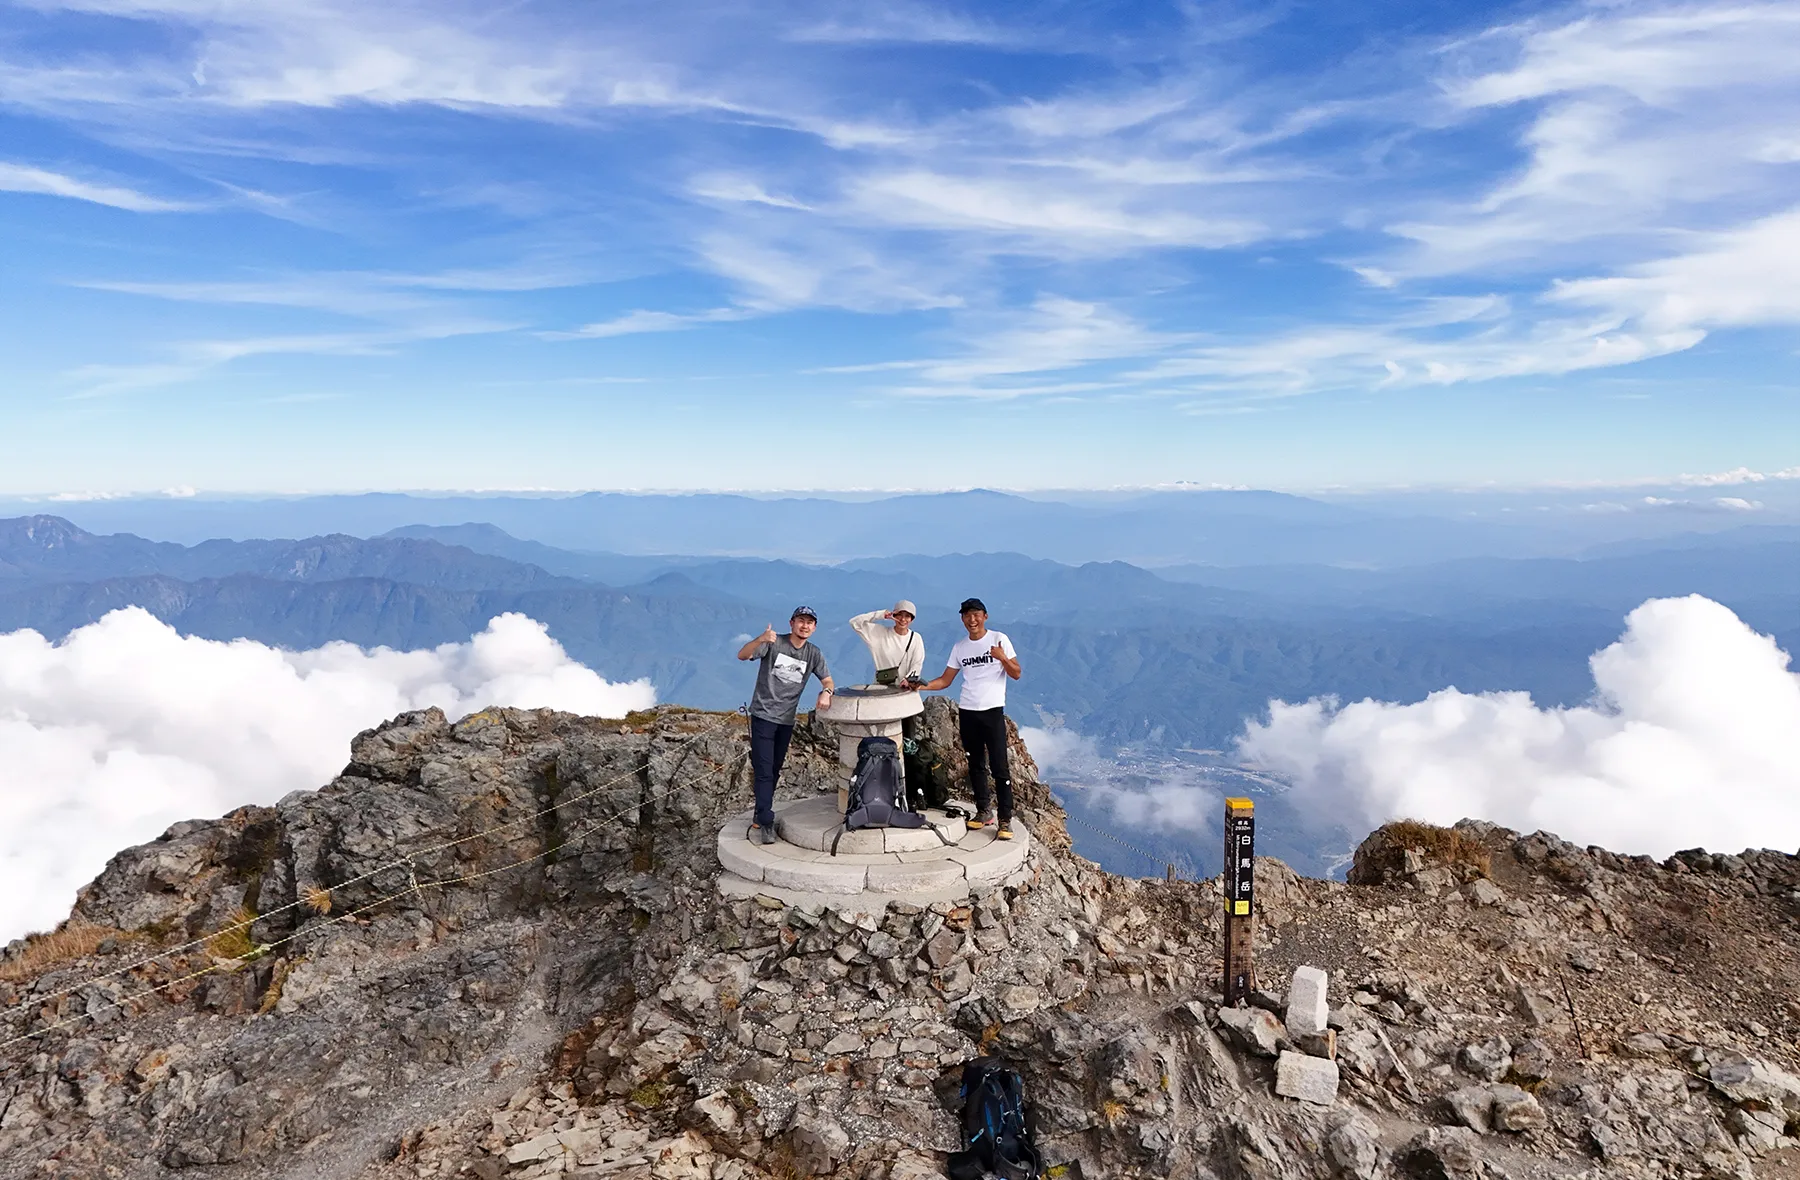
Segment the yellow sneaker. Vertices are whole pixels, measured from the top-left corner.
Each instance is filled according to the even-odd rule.
[[[998,824],[995,835],[998,840],[1011,840],[1014,838],[1010,821],[1008,820],[1001,820]]]

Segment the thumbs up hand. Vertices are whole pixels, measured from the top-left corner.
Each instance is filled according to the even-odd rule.
[[[772,643],[776,641],[777,635],[773,628],[772,623],[766,626],[765,630],[759,637],[759,642]]]

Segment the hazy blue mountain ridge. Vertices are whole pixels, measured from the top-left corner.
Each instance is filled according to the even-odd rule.
[[[1141,565],[1186,561],[1232,564],[1314,561],[1385,565],[1494,553],[1512,556],[1573,549],[1571,539],[1503,523],[1372,512],[1281,493],[1254,491],[1153,492],[1094,502],[1071,502],[976,490],[853,500],[802,496],[758,497],[711,493],[660,495],[599,492],[563,497],[409,496],[389,493],[268,500],[117,500],[65,505],[61,510],[93,531],[120,530],[191,542],[212,538],[341,533],[370,536],[420,525],[458,528],[481,521],[520,539],[572,551],[624,554],[764,555],[774,550],[803,561],[836,561],[906,551],[949,553],[1007,549],[1067,563],[1122,560]]]
[[[1227,588],[1175,581],[1117,561],[1073,566],[1007,553],[868,559],[833,567],[767,559],[633,558],[622,569],[649,575],[623,587],[551,573],[542,567],[413,536],[208,542],[188,548],[129,536],[97,537],[50,516],[0,522],[0,631],[30,627],[57,638],[121,606],[138,604],[187,634],[307,649],[334,640],[409,650],[465,640],[499,612],[520,611],[544,623],[573,656],[613,679],[650,678],[662,698],[711,707],[733,707],[746,697],[752,673],[731,656],[744,639],[804,601],[821,614],[820,643],[841,683],[859,683],[872,671],[862,642],[844,625],[850,615],[906,597],[916,600],[933,672],[960,631],[955,604],[972,593],[988,601],[994,625],[1012,634],[1028,670],[1010,694],[1015,713],[1029,722],[1042,716],[1106,740],[1221,747],[1273,698],[1297,700],[1320,694],[1408,701],[1450,685],[1468,691],[1525,690],[1543,704],[1575,704],[1592,691],[1587,656],[1617,637],[1624,612],[1652,593],[1710,592],[1791,650],[1800,642],[1800,580],[1792,575],[1800,544],[1764,543],[1719,551],[1695,548],[1586,561],[1455,562],[1377,573],[1310,566],[1174,571],[1185,578],[1215,573]],[[449,531],[495,547],[516,541],[495,528]],[[584,557],[524,549],[568,570]]]

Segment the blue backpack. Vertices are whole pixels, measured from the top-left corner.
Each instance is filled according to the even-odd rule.
[[[1023,1083],[1020,1074],[997,1059],[982,1056],[967,1063],[963,1069],[961,1090],[964,1150],[950,1155],[947,1169],[952,1180],[978,1180],[989,1172],[1006,1180],[1040,1180],[1045,1174],[1042,1157],[1032,1142],[1024,1108]]]

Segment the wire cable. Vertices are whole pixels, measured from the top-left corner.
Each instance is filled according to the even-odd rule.
[[[386,872],[403,869],[413,872],[415,859],[428,856],[538,820],[563,808],[593,797],[639,774],[639,769],[635,767],[585,792],[559,801],[544,809],[483,831],[413,852],[354,877],[327,887],[328,891],[349,887]],[[224,935],[247,929],[256,922],[310,904],[304,897],[249,919],[237,922],[194,940],[165,949],[41,998],[37,1003],[53,1002],[84,988],[131,972],[155,962],[205,945]],[[703,738],[725,727],[726,722],[721,721],[695,735],[677,749],[676,754],[683,753]]]
[[[602,784],[523,817],[459,838],[418,850],[329,887],[330,892],[358,884],[386,872],[403,869],[409,873],[409,887],[319,925],[304,926],[289,938],[253,949],[253,957],[262,957],[268,949],[285,944],[302,933],[321,929],[389,901],[427,888],[460,883],[464,877],[420,882],[416,874],[416,858],[432,855],[533,822],[568,806],[589,799],[640,773],[636,767]],[[219,937],[251,928],[255,923],[310,904],[304,897],[248,919],[236,922],[186,943],[166,949],[62,989],[0,1011],[0,1021],[18,1012],[54,1003],[88,987],[114,979],[157,962],[214,943]],[[110,1004],[114,1008],[219,969],[217,965]],[[596,829],[591,824],[574,837],[531,858],[502,867],[497,873],[546,857]],[[23,1039],[38,1036],[90,1015],[86,1013],[48,1028],[0,1042],[0,1051]],[[677,784],[608,818],[609,822],[668,795],[684,784]],[[697,734],[677,748],[678,755],[727,724],[724,720]],[[747,750],[691,781],[700,782],[749,757]],[[470,882],[492,873],[468,875]]]

